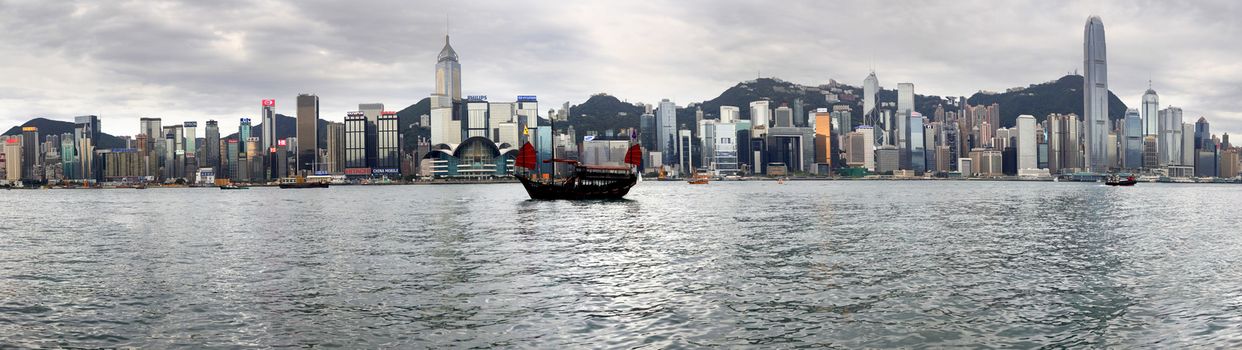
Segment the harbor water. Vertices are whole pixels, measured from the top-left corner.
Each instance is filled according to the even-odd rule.
[[[33,190],[0,191],[0,347],[135,347],[144,348],[257,347],[430,348],[515,347],[535,348],[862,347],[1098,347],[1131,348],[1242,347],[1242,185],[1143,184],[1127,189],[1088,183],[949,181],[850,181],[714,182],[705,186],[649,181],[638,184],[624,201],[530,201],[519,184],[336,187],[305,190],[255,189]]]

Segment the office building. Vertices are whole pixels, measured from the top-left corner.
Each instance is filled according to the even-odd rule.
[[[721,106],[719,119],[720,123],[735,124],[740,118],[740,108],[735,106]]]
[[[43,163],[43,153],[42,155],[39,139],[39,131],[37,127],[29,126],[27,127],[22,127],[22,141],[21,149],[22,155],[20,159],[22,166],[22,181],[37,182],[43,181]]]
[[[658,148],[662,153],[663,158],[662,163],[667,165],[676,163],[677,156],[676,141],[677,136],[676,113],[676,104],[666,98],[659,103],[659,107],[656,111],[656,116],[657,129],[659,133],[657,137]]]
[[[835,136],[832,119],[833,115],[826,109],[818,109],[814,114],[815,147],[814,160],[818,174],[826,174],[830,172],[833,167],[833,154],[834,149],[833,144],[836,137]]]
[[[298,140],[297,151],[297,171],[313,173],[318,163],[318,147],[317,142],[319,138],[318,130],[319,108],[319,99],[316,95],[306,94],[300,94],[297,98],[296,136]]]
[[[1048,117],[1049,131],[1049,170],[1054,174],[1063,174],[1075,172],[1082,168],[1082,156],[1080,132],[1080,123],[1078,117],[1073,114],[1065,115],[1053,114]]]
[[[1142,98],[1142,104],[1141,115],[1143,123],[1143,130],[1144,136],[1149,135],[1159,135],[1161,129],[1159,119],[1159,96],[1149,85],[1149,89],[1144,94]]]
[[[1103,173],[1108,171],[1109,166],[1107,154],[1109,146],[1107,142],[1109,129],[1108,114],[1109,90],[1108,92],[1105,34],[1102,22],[1098,16],[1091,16],[1087,21],[1084,32],[1084,122],[1087,148],[1085,154],[1086,166],[1087,170],[1097,173]]]
[[[782,104],[781,106],[776,108],[774,113],[775,119],[775,127],[794,127],[793,112],[791,108],[786,105]]]
[[[376,162],[373,168],[373,173],[384,176],[395,177],[400,175],[400,155],[401,151],[399,122],[398,117],[395,111],[382,111],[378,119],[376,125],[376,135],[377,153]]]
[[[1179,151],[1181,155],[1181,160],[1179,164],[1185,166],[1193,168],[1196,163],[1196,159],[1197,157],[1195,143],[1196,139],[1194,133],[1195,128],[1194,124],[1186,123],[1182,123],[1181,144],[1181,148]]]
[[[343,125],[344,131],[344,173],[348,175],[360,176],[363,175],[370,176],[367,153],[367,121],[365,115],[360,112],[348,112],[345,117]]]
[[[1145,130],[1145,126],[1138,109],[1128,109],[1123,122],[1123,127],[1124,135],[1122,143],[1121,161],[1122,165],[1121,168],[1132,171],[1136,171],[1143,168],[1143,159]]]
[[[1184,165],[1182,148],[1183,144],[1182,126],[1183,124],[1181,108],[1171,106],[1164,109],[1159,112],[1159,117],[1161,128],[1158,142],[1161,154],[1159,156],[1160,166],[1179,165]]]
[[[203,146],[203,152],[204,162],[201,163],[201,166],[211,168],[214,174],[219,173],[220,167],[220,134],[217,120],[207,120],[205,123],[205,143]]]
[[[1019,175],[1047,175],[1047,171],[1040,171],[1038,167],[1037,156],[1036,123],[1034,116],[1028,115],[1021,115],[1016,119],[1017,142],[1016,148],[1017,154],[1017,167]]]
[[[751,138],[765,138],[767,134],[770,124],[771,116],[770,101],[763,100],[761,101],[754,101],[750,103],[750,116],[752,132]]]
[[[273,99],[265,99],[261,101],[261,123],[262,137],[261,146],[263,150],[270,151],[276,144],[277,136],[276,132],[278,125],[277,126],[275,107],[276,101]]]
[[[739,165],[737,143],[737,125],[730,123],[718,122],[713,125],[715,129],[713,133],[714,144],[712,148],[714,152],[714,157],[712,164],[714,171],[717,176],[729,176],[738,175],[740,170]]]
[[[863,105],[862,109],[863,113],[863,123],[870,125],[875,125],[877,116],[877,94],[879,90],[879,83],[874,71],[873,71],[864,79],[863,86]]]
[[[1158,137],[1155,135],[1146,135],[1143,139],[1143,168],[1148,169],[1156,169],[1159,165],[1159,146]]]
[[[325,127],[325,137],[326,155],[324,171],[334,175],[344,174],[346,162],[345,156],[346,154],[346,128],[344,123],[336,122],[328,122]],[[283,160],[277,160],[271,163],[283,162]],[[277,150],[274,148],[272,152],[274,156]]]

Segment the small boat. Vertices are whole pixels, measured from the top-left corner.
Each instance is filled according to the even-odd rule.
[[[531,143],[527,143],[520,148],[514,167],[526,169],[514,174],[533,200],[559,200],[622,199],[638,181],[636,168],[641,162],[641,148],[637,145],[631,146],[625,158],[625,166],[584,165],[574,160],[554,159],[544,160],[543,163],[555,164],[560,163],[573,166],[569,176],[560,179],[554,174],[539,174],[531,171],[538,169],[537,155]]]
[[[225,184],[227,185],[222,185],[218,187],[222,190],[234,190],[249,189],[249,187],[245,186],[241,186],[233,184]]]
[[[1112,176],[1105,181],[1105,185],[1112,186],[1134,186],[1138,182],[1132,175],[1124,179],[1117,176]]]
[[[279,188],[284,189],[293,189],[316,188],[329,188],[329,182],[317,181],[308,181],[303,177],[299,176],[292,178],[284,178],[280,179]]]

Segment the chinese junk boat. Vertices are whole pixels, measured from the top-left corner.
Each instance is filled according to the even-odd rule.
[[[594,199],[621,199],[638,180],[636,168],[641,164],[641,149],[639,145],[631,146],[625,156],[625,166],[584,165],[573,160],[555,159],[545,160],[541,163],[550,164],[562,163],[572,166],[569,176],[557,178],[554,169],[553,174],[542,174],[537,171],[539,162],[534,148],[530,143],[526,143],[521,148],[515,161],[515,167],[523,170],[514,175],[522,184],[532,199],[539,200],[549,200],[566,199],[571,200]]]

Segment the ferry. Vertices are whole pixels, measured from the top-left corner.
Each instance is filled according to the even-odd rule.
[[[692,176],[687,182],[690,184],[701,185],[709,184],[710,178],[706,173],[696,171]]]
[[[278,187],[282,189],[293,189],[316,188],[329,188],[329,182],[320,180],[314,181],[307,181],[307,178],[300,176],[289,178],[281,178],[279,182]]]

